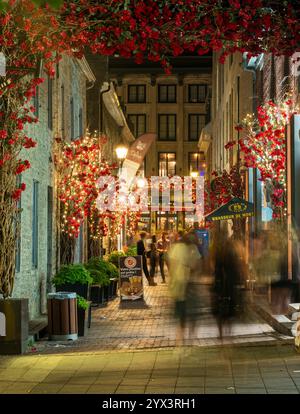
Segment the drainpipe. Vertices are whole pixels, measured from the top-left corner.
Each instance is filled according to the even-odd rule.
[[[99,108],[100,112],[99,117],[99,132],[103,132],[103,104],[104,106],[103,99],[103,95],[108,92],[110,91],[111,87],[109,81],[108,83],[108,88],[104,90],[100,90],[99,99]]]
[[[108,57],[107,59],[107,65],[106,74],[106,78],[108,81],[108,88],[104,90],[101,90],[100,88],[99,99],[99,132],[103,133],[104,124],[103,119],[103,106],[104,104],[103,99],[103,95],[108,92],[109,92],[111,88],[110,83],[108,79]],[[100,240],[100,256],[102,259],[103,251],[103,238],[101,235]],[[101,164],[101,159],[99,161]],[[101,153],[100,156],[101,158]]]
[[[253,171],[253,196],[255,207],[256,219],[253,223],[251,227],[251,232],[257,233],[259,224],[261,226],[261,185],[257,178],[259,178],[257,169],[255,168]],[[261,63],[262,59],[260,56],[251,66],[247,60],[247,53],[243,53],[243,59],[242,66],[245,71],[252,73],[252,94],[253,98],[252,107],[253,113],[255,114],[257,105],[256,92],[255,88],[257,77],[256,71]]]

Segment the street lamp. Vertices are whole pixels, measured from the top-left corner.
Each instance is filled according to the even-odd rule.
[[[115,148],[116,153],[117,157],[120,163],[125,160],[126,157],[128,152],[128,148],[127,147],[123,145],[120,145]]]
[[[121,172],[122,162],[125,160],[128,152],[128,148],[126,146],[122,145],[118,145],[115,150],[119,163],[119,178],[121,174]],[[122,225],[120,238],[118,242],[118,249],[121,250],[122,250],[122,244],[124,245],[126,242],[126,228],[127,214],[125,214],[124,223],[124,225]]]
[[[192,178],[197,178],[199,174],[198,175],[198,171],[192,171],[191,170],[190,175]]]

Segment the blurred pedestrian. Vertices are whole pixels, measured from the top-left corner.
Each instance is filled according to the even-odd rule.
[[[142,257],[142,264],[144,273],[146,278],[147,278],[149,285],[150,286],[155,286],[156,284],[154,281],[150,276],[147,265],[147,259],[146,255],[145,242],[146,234],[145,232],[141,232],[140,235],[140,239],[137,243],[137,255],[141,255]]]
[[[153,235],[152,238],[152,242],[150,246],[150,277],[154,280],[155,275],[156,271],[156,267],[158,254],[157,249],[157,242],[156,235]]]
[[[169,240],[167,238],[167,234],[164,232],[163,232],[160,239],[158,241],[157,245],[157,249],[159,256],[159,264],[162,281],[162,283],[165,283],[165,274],[164,267],[166,259],[166,255],[168,251],[170,244]]]
[[[184,333],[189,315],[190,317],[189,310],[192,308],[189,308],[190,293],[189,284],[193,276],[193,272],[199,271],[200,265],[200,256],[196,245],[192,237],[185,235],[181,241],[173,244],[169,252],[169,266],[170,278],[169,287],[171,296],[174,300],[175,314],[176,319],[178,319],[178,324],[176,336],[176,345],[182,345],[184,341]]]
[[[230,331],[232,319],[237,315],[241,316],[242,312],[244,311],[243,306],[241,287],[241,280],[243,277],[242,273],[243,269],[240,262],[240,258],[233,239],[229,238],[225,228],[221,228],[217,238],[215,238],[214,259],[214,269],[215,279],[213,295],[213,311],[216,316],[219,330],[219,335],[221,339],[223,338],[224,328],[225,327]]]

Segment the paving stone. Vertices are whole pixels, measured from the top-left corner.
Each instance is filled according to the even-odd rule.
[[[15,381],[4,381],[0,380],[0,396],[2,392],[3,394],[3,391],[15,383]]]
[[[38,385],[38,383],[26,382],[16,382],[12,384],[11,384],[4,390],[0,393],[7,394],[26,394],[30,392],[34,387]]]
[[[145,393],[148,394],[173,394],[175,390],[175,387],[157,387],[147,386]]]
[[[204,387],[194,387],[196,386],[190,387],[183,387],[179,386],[175,388],[175,394],[204,394]]]
[[[235,394],[235,389],[233,388],[228,388],[230,389],[219,387],[205,387],[205,394]]]
[[[146,386],[126,386],[120,385],[122,386],[119,386],[115,393],[118,394],[144,394]]]
[[[75,375],[70,378],[67,384],[86,384],[90,385],[94,384],[98,377],[97,375],[79,374],[77,375]]]
[[[63,384],[47,384],[42,383],[37,385],[33,388],[31,389],[30,393],[33,394],[57,394],[63,386]]]
[[[64,385],[65,384],[70,380],[71,376],[72,375],[68,372],[55,371],[48,374],[47,377],[44,378],[42,382],[44,384],[60,384]]]
[[[267,392],[265,388],[256,388],[244,387],[246,388],[237,387],[236,389],[236,393],[239,394],[267,394]]]
[[[26,382],[42,382],[49,374],[49,370],[40,369],[34,368],[27,370],[26,371],[23,376],[22,375],[19,379]]]
[[[89,389],[89,385],[82,385],[68,384],[66,385],[65,385],[60,389],[58,393],[61,394],[83,394],[87,393],[88,389]]]
[[[87,391],[88,394],[110,394],[115,392],[118,387],[117,385],[105,385],[97,384],[99,385],[93,384],[95,385],[90,386]]]

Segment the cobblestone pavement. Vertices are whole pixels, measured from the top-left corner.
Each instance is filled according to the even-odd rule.
[[[298,394],[300,390],[300,366],[299,357],[290,345],[277,344],[272,346],[220,347],[194,347],[172,350],[145,350],[127,351],[109,350],[96,353],[87,352],[59,355],[29,355],[13,357],[0,356],[0,394],[144,394]]]
[[[119,297],[109,302],[106,307],[92,308],[92,323],[87,335],[77,341],[61,342],[42,341],[37,343],[37,351],[41,353],[74,352],[90,351],[94,352],[109,349],[133,349],[175,347],[176,322],[172,316],[173,311],[172,304],[168,292],[168,285],[159,283],[154,287],[145,286],[145,303],[129,302],[120,303]],[[198,286],[201,306],[201,316],[193,336],[186,340],[185,345],[208,346],[226,344],[241,344],[278,341],[279,337],[270,326],[259,318],[255,313],[250,311],[245,320],[234,322],[230,332],[225,332],[225,337],[222,341],[218,338],[219,334],[215,320],[210,313],[209,292],[211,280],[206,276]]]

